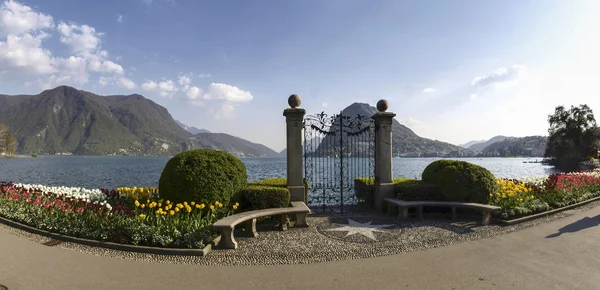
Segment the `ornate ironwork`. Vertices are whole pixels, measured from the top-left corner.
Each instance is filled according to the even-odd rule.
[[[374,177],[374,167],[375,145],[374,139],[375,131],[374,121],[370,116],[347,116],[342,113],[329,116],[323,112],[318,114],[306,116],[304,120],[304,156],[305,176],[308,187],[308,204],[314,211],[323,213],[344,212],[344,207],[355,205],[357,201],[354,192],[354,178],[359,177]]]

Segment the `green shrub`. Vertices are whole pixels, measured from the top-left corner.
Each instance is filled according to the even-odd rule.
[[[38,157],[38,154],[34,153],[30,155],[32,156],[30,157]]]
[[[247,186],[247,177],[246,168],[243,162],[231,154],[221,151],[205,149],[198,149],[180,153],[176,155],[168,161],[161,175],[159,182],[159,193],[161,198],[175,202],[192,201],[208,204],[218,201],[228,206],[231,197]]]
[[[373,203],[374,199],[374,178],[370,177],[363,177],[359,178],[354,178],[354,187],[356,198],[361,201],[368,203]],[[393,178],[392,183],[397,184],[407,180],[413,180],[409,178]]]
[[[250,185],[254,185],[269,186],[276,187],[287,188],[287,178],[267,178],[261,180],[250,183],[248,184]]]
[[[259,185],[249,185],[239,192],[236,197],[236,201],[240,203],[240,208],[243,210],[254,210],[285,207],[289,206],[290,202],[290,193],[287,188]]]
[[[482,203],[487,204],[489,199],[489,194],[497,192],[497,186],[495,177],[490,171],[484,168],[464,161],[450,160],[438,160],[427,166],[422,175],[422,180],[426,183],[438,185],[445,200],[454,201]]]
[[[412,179],[408,179],[397,183],[395,185],[396,198],[403,200],[410,201],[419,201],[428,200],[443,201],[444,197],[442,194],[439,186],[431,184],[428,184],[420,180]]]

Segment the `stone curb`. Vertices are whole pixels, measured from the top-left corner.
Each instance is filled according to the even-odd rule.
[[[50,232],[25,225],[2,217],[0,217],[0,223],[23,230],[27,232],[44,236],[57,240],[81,244],[90,246],[110,249],[124,251],[143,253],[161,255],[176,255],[199,256],[206,256],[212,249],[212,248],[217,246],[220,240],[221,236],[218,236],[202,249],[165,248],[143,246],[139,246],[98,241],[68,236]]]
[[[580,206],[596,201],[600,200],[600,196],[591,199],[574,204],[567,206],[535,214],[511,220],[495,219],[494,220],[504,225],[512,225],[539,218],[557,213]]]

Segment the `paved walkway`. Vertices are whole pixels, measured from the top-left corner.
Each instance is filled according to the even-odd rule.
[[[600,206],[568,217],[503,235],[433,249],[383,257],[310,264],[263,266],[207,266],[155,263],[100,257],[69,250],[46,246],[0,231],[0,283],[10,290],[17,289],[155,289],[187,287],[193,289],[418,289],[600,289]]]

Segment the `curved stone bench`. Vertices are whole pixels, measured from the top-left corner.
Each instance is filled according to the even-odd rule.
[[[280,222],[279,229],[283,231],[287,229],[287,220],[286,218],[288,214],[296,214],[296,227],[307,227],[306,216],[311,212],[304,202],[291,202],[292,207],[280,208],[274,208],[250,211],[244,212],[226,217],[214,223],[213,226],[221,232],[221,239],[219,243],[219,247],[231,249],[236,249],[238,245],[234,237],[234,230],[237,225],[244,222],[247,234],[251,237],[257,237],[258,235],[256,228],[256,219],[260,217],[271,216],[280,216]]]
[[[456,208],[466,208],[480,210],[482,213],[482,225],[488,225],[491,219],[491,214],[501,209],[501,207],[476,203],[455,202],[445,201],[405,201],[393,198],[385,198],[384,200],[388,205],[388,214],[390,214],[394,207],[401,209],[399,212],[398,218],[408,218],[408,208],[413,207],[417,209],[417,217],[422,219],[423,207],[427,206],[436,207],[452,207],[452,219],[456,219]]]

